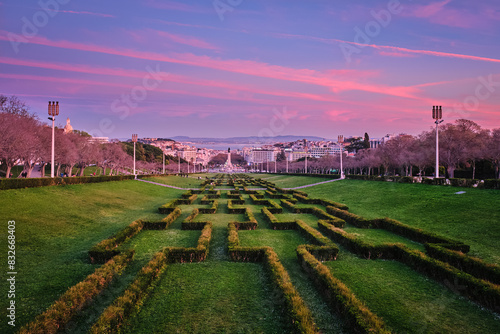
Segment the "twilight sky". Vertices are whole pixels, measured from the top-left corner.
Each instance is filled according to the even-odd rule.
[[[432,126],[431,110],[433,105],[442,105],[445,122],[465,117],[487,128],[500,128],[500,4],[498,0],[391,1],[289,0],[220,0],[174,1],[164,0],[110,1],[44,0],[38,1],[0,0],[0,93],[21,97],[46,123],[48,100],[60,101],[60,114],[55,122],[63,126],[68,116],[75,129],[84,130],[96,136],[127,138],[136,132],[141,137],[170,137],[178,135],[214,137],[288,135],[313,135],[331,138],[369,133],[370,137],[380,137],[388,133],[418,134]]]

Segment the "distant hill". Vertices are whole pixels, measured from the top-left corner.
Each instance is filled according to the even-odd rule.
[[[202,137],[196,138],[185,136],[177,136],[170,138],[176,141],[182,142],[203,143],[222,143],[245,144],[265,144],[279,142],[290,142],[303,139],[314,141],[326,140],[325,138],[313,136],[280,135],[282,136],[266,137],[253,136],[245,137],[240,137],[218,138],[204,138]]]

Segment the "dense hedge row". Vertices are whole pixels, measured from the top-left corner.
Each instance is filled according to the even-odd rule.
[[[469,252],[470,246],[458,241],[438,235],[434,233],[425,231],[419,228],[413,227],[392,219],[386,218],[381,219],[375,219],[371,221],[372,226],[376,228],[381,228],[409,239],[421,243],[435,243],[442,244],[443,247],[455,250],[465,253]]]
[[[500,312],[500,286],[473,276],[472,275],[460,270],[445,262],[432,258],[417,250],[412,250],[401,244],[390,244],[374,245],[363,241],[344,231],[325,224],[319,224],[320,230],[331,238],[344,246],[354,253],[369,258],[380,258],[396,260],[407,265],[411,268],[443,283],[455,292],[460,294],[481,305],[495,312]]]
[[[307,204],[316,204],[324,206],[332,206],[342,210],[348,210],[348,207],[345,205],[334,201],[321,199],[315,199],[309,198],[300,194],[294,194],[294,197],[298,199],[301,202]]]
[[[141,303],[148,295],[151,291],[152,284],[161,276],[166,267],[166,261],[167,257],[164,251],[160,251],[154,255],[151,261],[146,264],[137,275],[134,281],[128,286],[123,295],[117,298],[113,303],[103,311],[96,323],[91,328],[90,333],[96,334],[105,333],[118,333],[125,322],[130,316],[138,310]]]
[[[307,307],[302,299],[293,285],[287,272],[279,260],[277,254],[269,247],[239,247],[239,241],[237,229],[234,223],[229,223],[228,226],[229,233],[228,237],[229,255],[233,261],[258,262],[263,262],[267,271],[270,275],[273,283],[282,296],[282,300],[286,308],[288,316],[296,333],[319,333],[314,321],[311,312]]]
[[[332,275],[331,271],[314,256],[310,253],[305,245],[302,245],[297,248],[297,254],[300,263],[303,268],[313,280],[321,293],[333,309],[342,316],[350,330],[355,333],[390,333],[385,327],[384,321],[374,314],[359,300],[356,297],[348,287]]]
[[[203,214],[214,214],[216,213],[218,208],[218,204],[219,204],[217,200],[214,200],[210,203],[212,204],[210,208],[199,208],[199,212]]]
[[[65,327],[68,322],[82,309],[86,306],[90,304],[93,299],[102,292],[115,277],[120,274],[131,260],[134,254],[133,250],[131,250],[115,256],[88,276],[82,281],[70,288],[54,303],[44,312],[36,317],[34,321],[29,323],[21,328],[19,333],[24,334],[31,334],[36,333],[45,334],[56,333]]]
[[[500,266],[486,263],[482,259],[476,258],[466,255],[461,252],[452,250],[442,247],[438,244],[424,244],[428,255],[439,260],[447,263],[457,268],[478,278],[483,279],[495,284],[500,285]]]
[[[189,205],[193,203],[197,198],[198,194],[193,194],[187,198],[175,199],[163,205],[158,208],[159,212],[163,214],[168,214],[175,210],[176,207],[180,205]]]
[[[139,233],[143,228],[143,220],[136,220],[129,225],[123,229],[119,231],[114,235],[107,239],[103,240],[97,244],[92,247],[88,252],[90,259],[92,263],[104,263],[108,261],[112,258],[120,253],[119,246],[125,241]]]
[[[244,204],[244,202],[242,203],[238,200],[229,199],[228,202],[228,213],[231,214],[241,214],[245,213],[246,209],[246,207],[235,207],[238,203]]]
[[[209,244],[211,239],[212,233],[212,222],[205,222],[199,238],[198,240],[197,247],[190,247],[186,248],[182,247],[166,247],[165,251],[167,255],[167,263],[183,263],[200,262],[205,260],[208,255],[209,248]]]
[[[128,180],[134,179],[134,175],[118,175],[116,176],[93,176],[71,177],[56,177],[52,178],[48,177],[40,178],[0,178],[0,190],[4,190],[13,189],[37,187],[63,185],[93,183]]]
[[[144,226],[143,229],[148,230],[163,230],[165,229],[177,219],[182,213],[181,208],[177,207],[167,216],[160,221],[145,221],[143,222]]]
[[[345,210],[342,210],[332,206],[327,206],[326,209],[328,213],[334,216],[342,219],[346,221],[346,222],[359,228],[367,228],[371,227],[371,221],[352,213]]]
[[[500,179],[487,179],[483,181],[475,179],[455,178],[448,178],[450,179],[442,178],[427,178],[423,177],[421,180],[421,184],[436,185],[448,185],[458,187],[474,187],[486,189],[500,189]],[[412,177],[406,176],[382,176],[360,175],[346,175],[347,179],[363,180],[376,181],[385,181],[401,183],[418,183],[418,179]]]

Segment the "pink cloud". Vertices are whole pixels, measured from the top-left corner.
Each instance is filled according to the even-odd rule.
[[[412,54],[405,53],[399,52],[394,52],[380,51],[379,54],[383,56],[395,57],[399,57],[406,58],[416,57],[416,55]]]
[[[114,15],[101,13],[85,11],[80,11],[62,10],[57,10],[56,12],[68,13],[73,14],[91,15],[95,16],[106,17],[114,18],[115,17]]]
[[[440,2],[432,2],[426,5],[417,4],[405,6],[405,10],[400,14],[403,16],[425,19],[432,23],[446,26],[464,28],[476,28],[485,24],[485,16],[480,13],[475,13],[470,10],[461,10],[447,6],[452,0],[445,0]]]
[[[161,37],[166,38],[176,43],[190,46],[198,48],[214,50],[219,50],[219,48],[209,43],[194,37],[184,35],[174,34],[168,32],[162,31],[157,31],[157,34]]]
[[[165,0],[159,1],[151,0],[144,1],[144,3],[147,6],[158,9],[162,9],[172,11],[195,12],[197,13],[204,12],[206,11],[201,8],[196,6],[189,5],[185,3]]]
[[[308,69],[296,69],[254,61],[237,59],[223,60],[219,58],[212,58],[208,56],[200,56],[188,53],[166,55],[150,52],[139,51],[127,49],[114,49],[109,47],[66,41],[56,41],[50,40],[44,37],[33,37],[28,43],[50,46],[61,48],[116,55],[128,57],[196,66],[261,77],[312,84],[329,88],[335,92],[354,90],[364,91],[387,95],[391,95],[410,98],[415,98],[416,89],[409,87],[392,87],[379,84],[368,84],[352,81],[339,79],[331,75]],[[8,41],[8,32],[1,31],[0,40],[4,40]]]

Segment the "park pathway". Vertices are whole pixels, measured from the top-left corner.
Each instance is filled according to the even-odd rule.
[[[329,180],[301,186],[290,188],[284,188],[282,189],[289,190],[301,189],[318,185],[333,182],[343,180],[341,179],[335,179],[333,180]],[[145,180],[141,179],[136,179],[139,181],[145,182],[157,185],[171,188],[181,190],[197,190],[200,188],[183,188],[165,184]],[[251,190],[266,190],[266,188],[248,188]],[[215,188],[215,190],[229,190],[227,189],[219,188]]]

